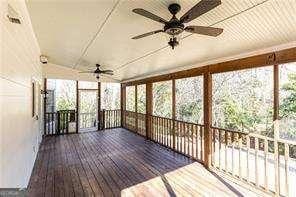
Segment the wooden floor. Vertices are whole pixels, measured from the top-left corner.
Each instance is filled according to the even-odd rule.
[[[150,196],[256,196],[257,194],[246,189],[228,183],[218,176],[206,170],[201,164],[152,142],[148,141],[143,138],[124,129],[114,129],[105,131],[46,137],[42,142],[32,174],[28,190],[29,196]]]

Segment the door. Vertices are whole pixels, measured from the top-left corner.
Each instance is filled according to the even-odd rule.
[[[98,91],[96,90],[79,90],[79,96],[78,103],[79,111],[78,109],[79,115],[78,113],[79,127],[79,132],[96,131],[98,128]]]

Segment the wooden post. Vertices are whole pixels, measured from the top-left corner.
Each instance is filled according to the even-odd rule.
[[[139,133],[138,128],[138,116],[137,101],[137,85],[135,85],[135,129],[136,131],[134,132]]]
[[[79,81],[76,81],[76,118],[77,116],[76,121],[76,133],[80,132],[79,131]]]
[[[121,86],[121,127],[125,127],[125,117],[126,101],[126,88],[122,83]]]
[[[44,94],[45,92],[44,96],[43,109],[44,120],[43,122],[44,130],[43,135],[47,134],[46,133],[46,102],[48,93],[47,92],[47,78],[44,78]]]
[[[204,163],[205,167],[209,168],[211,166],[212,142],[212,134],[211,130],[212,116],[212,77],[211,73],[207,72],[205,73],[204,74],[204,81],[203,79],[204,85],[204,93],[203,97],[204,103]]]
[[[176,98],[175,94],[176,96],[175,80],[174,78],[172,81],[172,112],[173,128],[173,149],[176,149],[175,136],[175,128],[176,112]]]
[[[275,140],[278,140],[279,138],[279,69],[278,65],[274,65],[274,91],[273,89],[274,97],[274,109],[273,113],[274,129],[274,136]]]
[[[151,139],[152,123],[150,120],[151,120],[151,117],[153,109],[152,101],[153,97],[152,90],[152,83],[147,83],[146,86],[146,124],[145,122],[146,130],[146,139]]]
[[[279,130],[279,69],[278,65],[274,65],[273,73],[274,75],[274,87],[273,91],[274,95],[274,100],[273,115],[274,143],[274,158],[275,166],[274,164],[275,170],[275,194],[278,195],[279,195],[279,157],[278,148]]]
[[[97,126],[97,130],[100,130],[101,126],[101,119],[100,115],[101,109],[101,84],[102,83],[98,82],[97,97],[98,101],[97,106],[97,122],[98,122]]]

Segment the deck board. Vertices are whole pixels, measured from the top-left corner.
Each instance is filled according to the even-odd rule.
[[[201,164],[182,155],[174,152],[153,142],[145,140],[144,138],[124,129],[119,128],[110,130],[67,135],[45,137],[41,144],[32,174],[28,188],[29,196],[218,196],[256,196],[257,194],[246,189],[238,188],[228,184],[218,177],[204,168]]]

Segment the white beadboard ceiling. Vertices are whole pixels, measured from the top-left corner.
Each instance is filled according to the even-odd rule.
[[[222,5],[194,20],[187,24],[219,27],[224,29],[223,33],[216,38],[199,35],[183,34],[183,39],[178,47],[174,50],[168,47],[165,34],[158,34],[138,40],[134,40],[130,38],[136,35],[163,28],[161,24],[133,13],[132,8],[143,8],[168,20],[172,17],[167,8],[170,3],[178,2],[182,8],[177,17],[179,17],[196,4],[199,0],[80,0],[28,0],[27,3],[33,26],[43,54],[48,56],[51,63],[81,70],[94,67],[94,63],[99,63],[106,69],[111,69],[115,71],[114,79],[125,80],[143,77],[195,65],[201,65],[206,62],[217,61],[226,57],[230,57],[245,53],[281,45],[294,45],[296,40],[296,0],[222,0]]]

